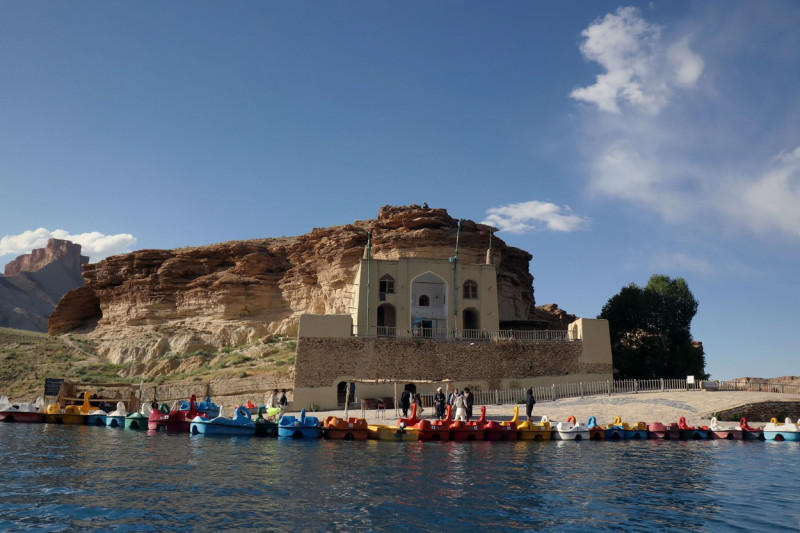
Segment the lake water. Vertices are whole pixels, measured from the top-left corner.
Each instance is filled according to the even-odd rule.
[[[481,528],[512,530],[578,531],[611,530],[642,531],[798,531],[800,524],[800,443],[708,441],[532,442],[403,443],[314,441],[151,434],[99,427],[43,425],[0,424],[0,531],[272,531],[471,531]]]

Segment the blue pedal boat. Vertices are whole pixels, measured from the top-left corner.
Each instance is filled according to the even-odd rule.
[[[98,426],[105,427],[108,413],[101,409],[97,409],[88,413],[86,419],[87,425],[94,426]]]
[[[118,428],[123,429],[125,426],[125,418],[128,414],[124,402],[118,402],[115,411],[113,411],[106,416],[106,427]]]
[[[197,403],[195,407],[196,411],[199,415],[204,415],[209,419],[213,419],[220,416],[220,406],[212,402],[210,398],[207,396],[204,401]],[[188,411],[191,409],[191,401],[183,401],[180,405],[178,411]]]
[[[306,412],[303,408],[299,418],[292,415],[286,415],[282,416],[278,423],[278,436],[289,438],[305,438],[316,439],[320,437],[321,433],[320,423],[317,417],[311,416],[306,416]]]
[[[770,441],[800,441],[800,426],[792,422],[791,418],[786,417],[783,425],[776,418],[772,418],[768,424],[764,426],[763,431],[764,439]]]
[[[221,416],[212,419],[208,419],[197,415],[190,423],[190,433],[193,435],[213,435],[236,436],[254,436],[256,428],[255,424],[251,419],[250,414],[247,408],[241,406],[236,409],[233,418],[228,418]]]

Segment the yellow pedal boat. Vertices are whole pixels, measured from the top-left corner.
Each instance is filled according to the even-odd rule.
[[[419,429],[415,428],[401,427],[389,425],[368,425],[368,438],[373,440],[394,441],[417,441],[419,438]]]
[[[540,422],[536,423],[526,421],[520,422],[517,425],[519,433],[519,440],[547,441],[552,440],[552,428],[547,416],[542,416]]]
[[[89,402],[90,393],[88,391],[84,393],[83,405],[72,405],[62,406],[58,404],[49,404],[45,411],[45,423],[61,424],[82,425],[86,424],[89,413],[95,409]]]

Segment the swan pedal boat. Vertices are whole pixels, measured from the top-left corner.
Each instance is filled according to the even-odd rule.
[[[140,408],[138,411],[126,415],[124,422],[125,429],[130,430],[147,430],[148,426],[149,416],[151,409],[150,405],[145,403]]]
[[[352,418],[344,419],[332,416],[328,416],[324,421],[323,425],[325,432],[325,437],[332,440],[366,440],[368,435],[368,425],[365,419],[361,418]]]
[[[743,432],[740,426],[728,426],[720,425],[716,417],[712,417],[708,427],[710,439],[737,440],[743,440]]]
[[[680,429],[678,423],[673,422],[666,425],[660,422],[655,422],[648,425],[648,431],[650,438],[654,439],[669,440],[680,440]]]
[[[553,440],[573,440],[577,441],[590,439],[590,435],[589,430],[585,423],[577,422],[575,416],[570,416],[566,422],[559,422],[556,426],[555,430],[553,433]]]
[[[168,433],[188,433],[190,430],[190,422],[199,414],[196,408],[196,398],[194,394],[189,399],[187,409],[183,410],[179,408],[171,410],[166,403],[162,403],[159,409],[151,411],[148,418],[148,429],[152,431],[165,431]],[[188,402],[184,402],[179,406],[181,407]]]
[[[485,406],[481,406],[481,417],[477,420],[468,422],[460,420],[453,421],[450,426],[450,439],[453,441],[482,441],[486,439],[486,434],[485,429],[487,422],[485,418]]]
[[[648,440],[648,431],[646,423],[641,421],[631,425],[623,422],[624,434],[624,438],[627,440]]]
[[[220,416],[220,406],[211,401],[209,396],[206,397],[204,401],[197,403],[194,395],[193,394],[189,401],[183,401],[180,405],[178,410],[188,412],[192,406],[192,402],[191,398],[195,398],[194,404],[195,402],[196,415],[203,416],[209,419],[212,419]],[[194,417],[186,417],[191,421]]]
[[[517,441],[519,437],[518,425],[519,421],[519,410],[518,406],[514,406],[514,413],[512,419],[507,421],[496,421],[492,420],[488,421],[485,420],[485,406],[481,406],[481,417],[476,423],[481,424],[482,422],[486,441]]]
[[[373,440],[388,441],[415,441],[420,440],[420,429],[411,427],[407,427],[387,425],[368,425],[368,438]],[[421,422],[429,422],[424,420]]]
[[[72,425],[85,425],[87,422],[88,414],[95,409],[89,402],[90,393],[88,391],[84,393],[83,405],[68,405],[63,407],[58,404],[49,404],[45,411],[45,422],[50,423]]]
[[[780,425],[776,418],[772,418],[768,424],[764,426],[763,430],[764,440],[780,441],[800,441],[800,426],[792,422],[791,418],[786,417],[784,423]]]
[[[235,410],[233,418],[227,418],[221,415],[209,420],[199,415],[190,421],[190,434],[195,435],[241,436],[254,436],[255,432],[255,424],[252,420],[248,409],[241,406]]]
[[[450,431],[454,421],[452,417],[452,406],[446,405],[446,415],[444,419],[430,420],[420,420],[416,419],[416,403],[412,407],[412,417],[407,421],[401,418],[399,422],[404,422],[406,428],[410,428],[417,433],[418,440],[425,441],[448,441],[451,437]],[[405,440],[414,440],[412,431]],[[408,422],[412,422],[410,426]]]
[[[746,417],[742,417],[740,420],[740,427],[742,431],[743,440],[765,440],[763,433],[763,428],[758,428],[749,426]]]
[[[321,436],[321,430],[319,421],[317,417],[306,415],[306,410],[302,409],[299,418],[292,415],[286,415],[282,416],[278,423],[278,436],[286,438],[307,438],[316,439]]]
[[[605,440],[621,440],[625,438],[625,428],[621,419],[618,415],[614,420],[614,421],[607,425],[605,431]]]
[[[7,396],[3,395],[0,399],[0,421],[12,423],[14,422],[23,423],[40,423],[44,422],[43,402],[40,397],[33,403],[10,403]]]
[[[518,424],[519,440],[534,441],[547,441],[552,440],[553,429],[548,418],[545,414],[538,423],[523,421]]]
[[[87,425],[94,426],[105,427],[108,413],[101,409],[97,409],[92,411],[87,414],[86,423]]]
[[[597,440],[605,440],[605,427],[598,424],[595,416],[590,416],[587,422],[587,426],[589,430],[590,436],[590,440],[596,441]]]
[[[706,427],[700,427],[688,426],[684,417],[680,417],[679,422],[680,438],[683,440],[704,440],[708,439],[708,432]]]
[[[106,427],[124,429],[125,425],[125,419],[128,414],[124,402],[118,402],[116,406],[116,410],[109,413],[106,417]]]

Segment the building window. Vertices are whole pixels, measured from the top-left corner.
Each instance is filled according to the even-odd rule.
[[[463,289],[463,299],[478,299],[478,286],[476,282],[472,280],[468,280],[464,282]]]
[[[381,277],[379,281],[379,292],[385,294],[394,294],[394,281],[393,277],[388,274]]]
[[[428,296],[426,295],[421,295],[419,298],[419,306],[426,306],[424,307],[430,306],[430,300]]]

